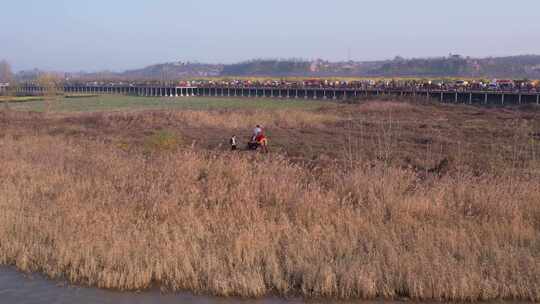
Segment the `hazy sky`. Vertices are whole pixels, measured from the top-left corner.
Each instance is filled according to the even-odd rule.
[[[387,59],[399,55],[406,57],[439,56],[455,53],[469,56],[507,55],[540,53],[540,0],[453,0],[449,1],[407,0],[368,1],[358,0],[107,0],[2,0],[0,7],[0,57],[8,60],[16,70],[36,68],[73,71],[80,70],[121,70],[141,67],[149,64],[172,61],[231,62],[255,58],[282,58],[295,57],[340,60],[348,59],[348,49],[353,60]]]

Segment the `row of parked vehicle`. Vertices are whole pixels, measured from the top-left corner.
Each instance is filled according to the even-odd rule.
[[[496,79],[488,81],[484,80],[455,80],[451,81],[447,80],[365,80],[341,81],[318,79],[312,79],[296,81],[280,80],[269,80],[263,81],[238,79],[240,80],[201,80],[185,82],[180,83],[180,85],[206,87],[261,87],[304,88],[347,88],[370,89],[392,89],[401,90],[405,89],[416,90],[435,90],[468,91],[474,90],[483,91],[517,91],[540,92],[540,81],[516,80],[498,80]]]
[[[498,79],[488,80],[448,80],[444,79],[438,80],[391,79],[336,80],[324,79],[284,80],[260,80],[238,79],[225,80],[207,79],[195,80],[163,83],[155,82],[112,82],[102,83],[94,82],[81,84],[80,82],[76,85],[88,85],[93,86],[97,85],[108,86],[169,86],[192,87],[226,87],[235,88],[262,87],[285,88],[343,88],[393,90],[433,90],[460,91],[498,91],[519,92],[540,93],[540,81]]]

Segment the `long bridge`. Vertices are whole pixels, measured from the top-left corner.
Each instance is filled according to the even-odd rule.
[[[394,96],[420,98],[447,103],[454,103],[488,105],[503,105],[540,104],[540,92],[528,91],[492,91],[470,90],[434,90],[410,88],[369,88],[297,87],[251,87],[215,86],[162,86],[140,85],[65,85],[59,89],[68,94],[109,94],[152,97],[175,97],[194,96],[217,97],[240,97],[263,98],[294,99],[343,100],[362,97],[383,96]],[[18,95],[41,95],[45,93],[45,88],[34,85],[22,85],[15,90]]]

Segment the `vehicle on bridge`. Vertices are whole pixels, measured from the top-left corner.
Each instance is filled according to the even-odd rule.
[[[510,90],[514,89],[515,85],[514,81],[509,79],[503,79],[499,80],[495,80],[496,86],[498,89],[503,90]]]

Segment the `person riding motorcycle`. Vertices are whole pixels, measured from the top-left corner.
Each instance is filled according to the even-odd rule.
[[[259,140],[261,135],[264,136],[263,133],[262,127],[260,125],[256,125],[255,129],[253,131],[252,141],[257,141]]]

